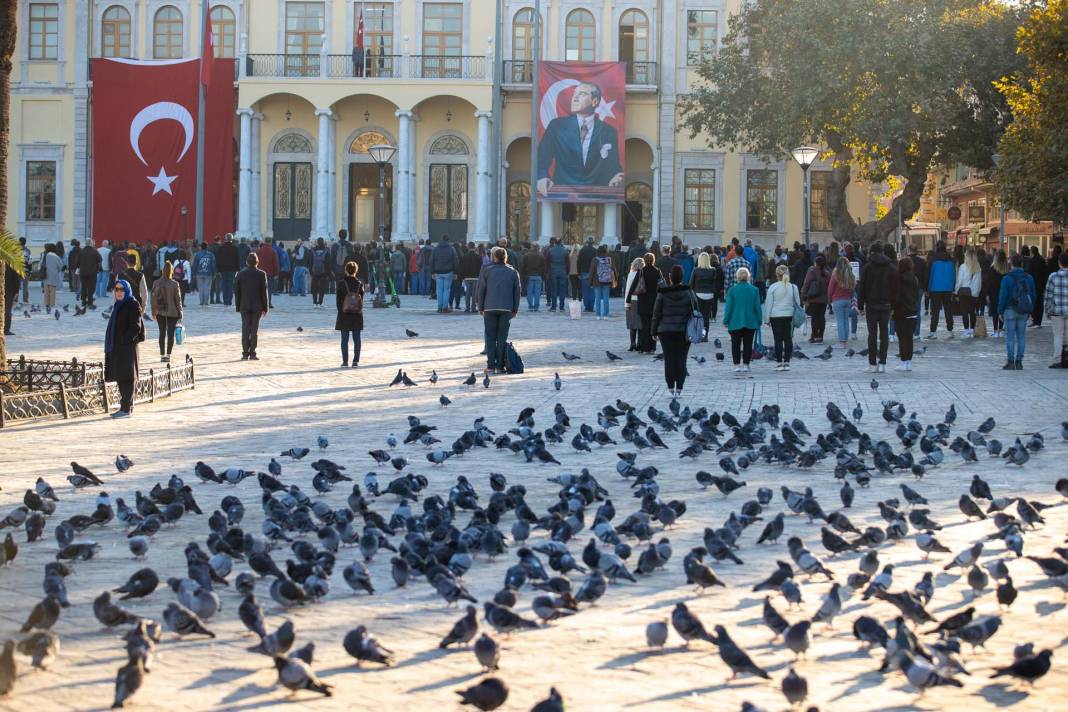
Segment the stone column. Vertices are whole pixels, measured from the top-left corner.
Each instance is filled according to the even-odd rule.
[[[554,218],[552,203],[547,201],[538,201],[540,213],[539,222],[540,233],[539,244],[546,245],[553,236]]]
[[[620,204],[616,203],[604,203],[604,214],[603,235],[601,243],[607,246],[611,249],[617,245],[619,241],[619,228]]]
[[[250,228],[253,237],[259,239],[263,236],[261,211],[262,198],[261,193],[261,167],[262,163],[261,154],[261,126],[264,115],[256,111],[251,118],[251,158],[250,162],[251,178],[251,195]]]
[[[338,117],[336,112],[331,115],[329,123],[329,171],[327,217],[327,232],[331,235],[337,236],[337,195],[338,194],[336,136]]]
[[[417,165],[420,153],[416,139],[416,124],[418,117],[412,113],[408,126],[408,138],[410,161],[407,169],[408,173],[408,229],[413,239],[419,239],[420,234],[418,218],[418,208],[419,202]],[[427,200],[422,202],[427,205]]]
[[[329,239],[327,212],[329,200],[328,196],[330,143],[329,128],[331,113],[330,109],[316,109],[315,114],[318,118],[318,139],[317,178],[314,209],[314,236]]]
[[[660,229],[659,219],[660,207],[660,176],[659,163],[654,162],[651,167],[653,174],[651,218],[651,231],[650,242],[659,241]]]
[[[239,184],[239,191],[237,233],[237,238],[247,238],[251,236],[250,230],[252,187],[251,164],[251,119],[253,112],[250,108],[242,108],[237,111],[240,118]]]
[[[403,241],[407,242],[411,240],[411,212],[410,214],[412,184],[410,171],[411,167],[411,138],[410,129],[412,113],[410,110],[399,110],[394,113],[398,119],[398,148],[394,164],[396,169],[393,182],[395,188],[396,218],[392,239],[396,241]]]
[[[487,242],[491,239],[488,231],[490,194],[489,167],[490,139],[490,111],[476,111],[475,116],[478,122],[477,135],[475,210],[475,229],[471,238],[476,242]]]

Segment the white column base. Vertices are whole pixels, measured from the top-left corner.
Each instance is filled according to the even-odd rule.
[[[604,232],[601,243],[611,248],[619,244],[619,220],[621,205],[614,203],[605,203],[604,226]]]
[[[538,243],[542,245],[547,245],[553,236],[554,218],[553,204],[550,202],[542,201],[538,203],[539,215],[539,230]]]

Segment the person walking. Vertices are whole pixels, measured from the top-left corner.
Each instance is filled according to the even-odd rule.
[[[955,283],[956,268],[952,257],[946,249],[944,241],[938,241],[933,252],[928,257],[928,278],[927,291],[929,298],[931,319],[929,334],[924,338],[931,340],[936,338],[939,314],[940,310],[944,313],[947,331],[947,339],[952,339],[954,325],[952,311],[952,299]]]
[[[964,338],[973,338],[975,325],[978,300],[981,292],[982,280],[981,268],[974,247],[968,247],[965,252],[963,261],[957,269],[954,291],[957,298],[959,313],[961,317]]]
[[[892,308],[892,316],[898,337],[899,364],[894,370],[906,372],[912,372],[913,348],[916,324],[920,318],[920,302],[921,296],[920,281],[914,272],[915,262],[911,257],[905,257],[898,262],[898,281],[897,296]]]
[[[897,302],[897,290],[899,278],[893,263],[886,255],[882,243],[876,242],[869,247],[869,257],[861,272],[861,276],[857,286],[858,311],[865,314],[868,331],[868,350],[869,372],[884,372],[889,342],[889,323],[892,307]]]
[[[132,294],[131,286],[125,279],[118,279],[113,288],[114,302],[105,333],[104,346],[105,356],[104,373],[105,381],[118,383],[120,395],[120,408],[111,417],[118,418],[131,416],[132,411],[135,386],[139,374],[138,344],[145,340],[145,332],[142,316],[142,306]]]
[[[806,305],[806,310],[811,319],[811,335],[808,343],[817,344],[822,344],[826,325],[826,315],[830,274],[826,266],[826,257],[822,254],[816,254],[813,265],[805,275],[801,293]]]
[[[611,258],[608,254],[607,246],[601,244],[597,249],[596,256],[590,262],[587,279],[594,296],[595,308],[595,317],[598,321],[609,317],[610,290],[615,286],[617,279],[616,271]]]
[[[1043,310],[1047,317],[1053,330],[1054,363],[1049,368],[1068,369],[1068,252],[1061,252],[1058,257],[1058,270],[1050,275],[1046,284]]]
[[[119,259],[113,264],[117,264],[119,268],[116,279],[125,279],[131,286],[134,296],[142,306],[142,318],[146,321],[152,321],[152,317],[143,311],[150,305],[150,295],[144,274],[138,269],[127,261],[125,256],[120,255]]]
[[[300,297],[307,296],[311,259],[311,249],[305,244],[303,239],[298,239],[292,255],[291,261],[293,272],[293,295]]]
[[[1012,270],[1004,276],[999,290],[998,313],[1002,316],[1006,340],[1007,361],[1001,370],[1022,370],[1022,361],[1025,349],[1027,321],[1033,310],[1036,293],[1033,277],[1025,271],[1023,257],[1016,253],[1011,260]]]
[[[761,324],[762,316],[758,289],[750,283],[751,273],[747,267],[741,267],[735,274],[736,283],[727,291],[724,310],[723,320],[731,339],[732,358],[735,373],[749,373],[754,337]]]
[[[56,304],[57,291],[63,286],[63,264],[62,259],[55,251],[55,246],[51,244],[46,244],[42,262],[44,277],[42,281],[43,291],[43,297],[46,313],[51,314],[51,310]]]
[[[463,291],[465,313],[474,313],[475,309],[474,304],[475,291],[479,275],[483,267],[482,257],[479,253],[475,244],[471,243],[468,248],[460,258],[459,265],[459,274]]]
[[[991,319],[991,327],[989,336],[993,338],[1003,337],[1003,321],[998,310],[1000,288],[1003,277],[1012,269],[1004,251],[998,249],[990,265],[984,270],[983,283],[983,296],[987,305],[987,312]]]
[[[722,271],[712,266],[712,259],[716,256],[703,252],[698,255],[697,265],[690,274],[689,284],[697,299],[699,310],[702,316],[704,330],[702,342],[707,342],[710,325],[714,317],[718,301],[718,296],[722,289]]]
[[[270,303],[267,274],[258,268],[258,257],[256,252],[250,252],[246,258],[246,268],[239,272],[235,280],[235,310],[241,314],[242,330],[242,360],[257,360],[258,330],[261,319],[268,315]]]
[[[527,298],[528,310],[534,312],[539,311],[544,279],[546,270],[545,258],[536,245],[531,245],[523,255],[521,266],[521,272],[527,286]]]
[[[394,245],[391,253],[389,253],[389,266],[395,292],[399,295],[406,294],[407,270],[408,256],[403,250],[403,245],[399,243]]]
[[[183,312],[180,287],[173,277],[173,265],[166,261],[160,278],[154,282],[151,294],[151,311],[159,329],[159,349],[161,362],[168,363],[172,352],[177,324],[182,320]]]
[[[674,263],[667,276],[667,284],[659,289],[654,305],[651,325],[653,332],[660,343],[664,354],[664,371],[666,384],[673,398],[681,396],[687,373],[686,362],[690,346],[687,336],[687,325],[692,315],[698,308],[697,301],[689,285],[684,282],[684,268],[680,265]]]
[[[637,310],[639,294],[644,291],[644,280],[642,273],[645,263],[643,258],[639,257],[632,260],[625,282],[624,289],[625,312],[626,322],[630,337],[630,345],[627,351],[634,352],[640,350],[639,337],[641,330],[641,319]]]
[[[93,244],[93,240],[89,239],[79,253],[77,269],[79,273],[80,287],[80,298],[83,308],[90,309],[96,309],[95,301],[97,281],[102,267],[102,257]]]
[[[850,313],[853,306],[853,300],[856,287],[856,279],[849,261],[845,256],[840,256],[835,265],[829,281],[827,297],[835,318],[839,348],[846,348],[850,333]]]
[[[200,307],[208,306],[210,302],[211,288],[217,269],[216,256],[209,250],[206,242],[202,242],[199,250],[195,255],[193,261],[193,270],[196,280],[196,285]]]
[[[341,333],[342,368],[350,367],[348,343],[351,337],[353,349],[351,368],[358,368],[361,352],[361,334],[364,325],[363,310],[365,288],[358,276],[358,264],[354,261],[348,261],[344,267],[344,276],[337,282],[335,294],[337,314],[334,328]]]
[[[491,251],[491,262],[480,273],[476,287],[475,300],[479,313],[484,318],[485,350],[487,358],[486,373],[493,374],[506,371],[507,366],[505,355],[511,319],[517,316],[520,307],[521,297],[520,278],[515,269],[507,264],[507,251],[501,247],[494,247]]]
[[[449,308],[451,288],[454,274],[458,268],[459,260],[456,252],[449,241],[449,235],[444,235],[433,249],[431,256],[431,271],[434,277],[437,297],[437,313],[446,313],[452,310]]]
[[[795,308],[801,308],[801,299],[797,287],[790,282],[789,267],[783,263],[775,268],[776,280],[767,290],[763,308],[764,322],[771,326],[774,343],[774,356],[776,363],[776,371],[789,371],[793,347],[793,317]]]
[[[647,252],[643,258],[643,266],[641,272],[642,286],[635,284],[631,293],[637,295],[637,307],[640,324],[639,343],[639,353],[651,354],[655,352],[655,346],[652,329],[652,316],[661,277],[660,273],[655,266],[655,256],[653,252]]]

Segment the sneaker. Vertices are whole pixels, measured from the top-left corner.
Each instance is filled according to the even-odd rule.
[[[359,365],[358,362],[353,362],[350,367],[351,368],[358,368]]]
[[[786,371],[790,371],[790,364],[791,363],[787,362],[783,364],[783,370]]]
[[[944,339],[948,340],[952,340],[956,337],[953,331],[949,331]]]
[[[874,364],[872,364],[868,366],[867,372],[871,373],[875,373],[878,372],[878,367]]]
[[[777,363],[774,370],[776,371],[780,371],[780,372],[784,370],[783,365],[782,363]]]
[[[241,358],[242,361],[246,361],[249,360],[249,356],[247,354],[243,354]]]
[[[936,332],[931,332],[926,336],[925,335],[924,340],[933,340],[937,339],[937,335]]]
[[[749,366],[748,364],[743,366],[743,370],[745,373],[749,373],[751,371],[750,364]]]
[[[743,371],[743,367],[740,365],[736,365],[733,370],[736,373],[740,373]]]
[[[1022,359],[1018,358],[1015,362],[1015,370],[1023,370],[1022,363]]]
[[[877,373],[885,373],[886,369],[885,364],[879,364],[877,368]]]
[[[128,417],[132,414],[129,411],[119,410],[111,415],[112,418],[123,418]]]
[[[905,372],[909,370],[908,363],[903,361],[896,366],[893,370],[900,372]]]

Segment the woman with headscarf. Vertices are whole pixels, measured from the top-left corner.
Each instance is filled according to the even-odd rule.
[[[113,289],[114,301],[105,334],[105,362],[104,371],[105,381],[113,381],[117,383],[120,391],[120,409],[111,417],[128,417],[132,412],[134,389],[138,374],[138,344],[145,340],[145,331],[143,322],[141,305],[133,295],[131,285],[124,278],[116,281]]]

